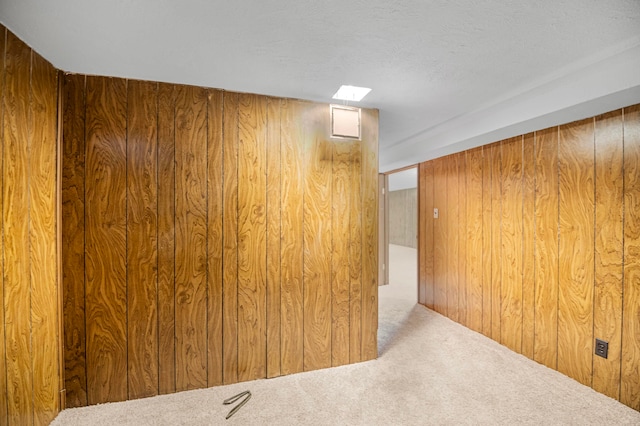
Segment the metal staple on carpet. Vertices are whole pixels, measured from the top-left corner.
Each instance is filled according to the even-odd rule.
[[[228,413],[225,419],[229,419],[233,415],[251,398],[251,391],[247,390],[229,398],[223,401],[223,404],[226,405],[233,404],[241,398],[246,395],[246,397],[236,406]]]

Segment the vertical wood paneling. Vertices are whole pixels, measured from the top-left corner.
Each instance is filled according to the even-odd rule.
[[[362,189],[363,193],[362,216],[362,300],[362,360],[376,359],[377,355],[378,309],[378,285],[377,272],[378,246],[377,210],[379,204],[378,197],[377,179],[378,169],[378,110],[362,110]]]
[[[501,213],[501,262],[500,273],[501,289],[500,298],[501,312],[500,329],[501,343],[520,354],[522,347],[522,201],[522,137],[517,137],[502,143],[501,150],[502,154],[501,163],[502,202]]]
[[[8,423],[7,390],[6,348],[5,341],[5,307],[3,295],[0,303],[0,422]],[[4,112],[6,91],[5,82],[5,53],[7,30],[4,26],[0,25],[0,163],[4,168]],[[4,207],[3,203],[4,193],[4,172],[0,170],[0,186],[1,190],[0,203],[0,235],[4,235]],[[0,288],[1,294],[4,295],[4,241],[0,238]]]
[[[174,118],[175,106],[174,86],[167,84],[158,84],[158,117],[157,121],[158,179],[157,195],[158,199],[158,238],[157,242],[158,250],[158,289],[157,309],[158,321],[158,368],[159,394],[165,394],[175,392],[176,388],[175,347],[175,122]]]
[[[127,393],[126,253],[126,80],[87,76],[86,108],[85,219],[86,232],[85,237],[87,349],[87,387],[89,404],[126,400]]]
[[[66,408],[65,370],[64,337],[64,299],[62,257],[62,205],[63,201],[62,190],[63,162],[63,132],[64,110],[64,73],[56,69],[56,81],[57,85],[55,117],[56,123],[55,127],[56,131],[55,138],[56,144],[55,151],[56,159],[54,184],[55,188],[55,228],[56,274],[57,312],[56,337],[57,359],[57,379],[58,412]],[[0,146],[2,146],[2,132],[0,131]],[[2,122],[0,117],[0,129],[2,128]],[[2,262],[0,262],[0,271],[2,268]],[[0,219],[0,233],[2,230]],[[2,286],[0,278],[0,291]],[[0,105],[2,104],[0,95]],[[0,154],[0,164],[2,163]]]
[[[362,170],[361,166],[362,154],[362,141],[355,141],[350,144],[350,189],[350,224],[349,228],[350,248],[349,256],[350,270],[350,338],[349,349],[350,363],[360,362],[362,358],[362,247]]]
[[[304,141],[304,162],[305,166],[304,181],[304,258],[304,367],[305,371],[329,367],[331,362],[331,220],[325,220],[332,215],[331,207],[332,201],[331,186],[326,184],[332,180],[331,144],[325,138],[322,125],[327,122],[325,129],[329,128],[327,111],[307,103],[305,117],[318,124],[312,134],[306,134]]]
[[[157,203],[157,121],[158,91],[157,84],[130,80],[128,84],[127,113],[127,246],[127,272],[128,380],[129,398],[133,399],[156,395],[158,391],[158,335],[157,304]]]
[[[267,247],[266,251],[267,261],[267,348],[267,357],[266,374],[268,378],[276,377],[281,375],[281,242],[281,113],[281,99],[268,98],[267,103],[267,140],[266,144],[267,166]]]
[[[176,343],[176,390],[182,390],[201,388],[207,386],[207,308],[206,304],[207,288],[207,228],[207,158],[206,154],[207,128],[207,93],[205,89],[188,86],[177,86],[175,113],[176,198],[175,243],[176,256],[175,271],[176,276],[175,287],[176,306],[175,311]]]
[[[420,268],[424,298],[423,304],[432,309],[434,306],[434,222],[433,214],[434,204],[434,162],[430,161],[425,163],[421,163],[420,175],[421,183],[420,190],[422,199],[421,204],[421,209],[424,214],[423,219],[419,221],[421,229],[420,236],[422,243],[420,250],[421,259]]]
[[[57,70],[40,56],[32,51],[30,135],[30,162],[29,194],[30,226],[29,239],[31,262],[31,339],[33,343],[33,386],[34,424],[49,424],[59,412],[58,380],[51,379],[59,377],[59,368],[58,305],[57,225],[56,220],[57,160]]]
[[[302,123],[298,120],[302,113],[302,102],[283,99],[281,118],[281,207],[282,234],[281,245],[281,272],[282,276],[281,289],[281,371],[283,375],[303,371],[303,329],[304,325],[303,304],[303,185],[301,178],[304,172],[302,158],[303,152],[301,144],[304,136]]]
[[[623,310],[621,377],[620,402],[640,411],[640,370],[637,363],[640,358],[640,291],[640,104],[624,109],[624,213],[624,282],[623,287],[624,301]]]
[[[448,317],[457,322],[459,318],[458,306],[459,302],[459,239],[458,227],[459,221],[458,178],[458,155],[450,155],[447,161],[447,220],[446,224],[447,228],[447,276],[446,287],[447,307],[446,311]]]
[[[559,267],[558,328],[558,371],[590,387],[592,378],[593,328],[594,249],[594,119],[588,119],[583,121],[560,126],[558,155],[559,163],[559,196],[561,200],[559,214],[559,257],[561,261]]]
[[[207,302],[208,360],[208,386],[222,385],[223,381],[223,335],[222,331],[223,317],[223,92],[218,90],[208,90],[208,133],[207,146],[208,168],[207,195],[207,217],[208,223],[207,234],[208,269]]]
[[[534,360],[553,369],[557,368],[558,263],[558,128],[553,128],[535,132],[535,199],[534,204],[535,244],[534,251],[535,301],[534,313],[535,319]]]
[[[385,204],[387,205],[388,226],[386,228],[388,232],[388,238],[386,244],[381,238],[380,243],[380,250],[385,250],[389,244],[398,245],[417,249],[417,240],[418,192],[417,188],[411,188],[399,190],[388,191],[384,198],[384,203],[381,203],[379,216],[384,216]],[[379,180],[388,182],[390,176],[382,173]],[[388,271],[385,269],[381,273],[383,277]]]
[[[595,123],[595,221],[595,278],[593,319],[594,323],[594,338],[598,338],[609,342],[608,358],[593,357],[593,389],[618,400],[620,396],[620,355],[622,324],[623,235],[623,132],[622,109],[614,112],[597,117]]]
[[[86,350],[85,323],[85,145],[85,75],[65,75],[65,81],[63,122],[62,183],[62,247],[64,335],[64,346],[66,406],[70,408],[87,405]]]
[[[468,314],[467,289],[467,277],[466,273],[467,251],[467,210],[466,195],[467,169],[466,152],[462,152],[457,155],[458,159],[458,222],[457,226],[459,246],[458,247],[458,270],[459,278],[458,295],[459,323],[466,326],[468,325],[467,312]]]
[[[238,352],[237,297],[238,285],[237,281],[238,267],[238,224],[237,220],[238,206],[238,94],[224,92],[223,118],[223,231],[223,382],[226,384],[238,382]]]
[[[330,141],[325,134],[329,117],[325,105],[185,86],[89,77],[86,121],[80,113],[85,111],[83,77],[67,78],[69,131],[65,145],[65,192],[72,223],[80,225],[78,242],[63,235],[66,247],[75,248],[87,265],[86,284],[80,272],[73,297],[87,297],[86,319],[68,316],[89,330],[87,365],[89,404],[267,377],[376,358],[377,352],[377,111],[363,110],[363,142]],[[67,249],[69,265],[84,267]],[[72,217],[78,209],[87,226]],[[105,278],[114,268],[116,281]],[[115,230],[106,245],[105,232]],[[87,153],[85,173],[82,143]],[[87,238],[87,248],[79,244],[82,237]]]
[[[426,192],[426,198],[427,216],[425,229],[427,241],[424,257],[426,265],[425,271],[426,273],[426,306],[433,309],[434,305],[434,249],[433,245],[434,229],[434,223],[433,212],[435,195],[434,197],[434,163],[431,161],[427,163],[425,188]]]
[[[30,310],[31,298],[29,239],[29,144],[28,124],[29,120],[31,50],[12,34],[8,31],[6,41],[5,68],[4,117],[3,188],[4,273],[4,294],[5,336],[6,342],[7,396],[9,423],[24,424],[33,423],[33,383]]]
[[[522,251],[523,255],[522,266],[522,354],[533,360],[534,348],[535,295],[534,246],[534,220],[535,184],[534,133],[524,135],[523,146],[523,176],[522,191],[523,195],[522,218],[523,233],[522,240]]]
[[[58,244],[59,208],[63,202],[58,197],[59,170],[58,143],[59,110],[57,70],[4,27],[0,25],[0,233],[0,288],[2,299],[0,306],[0,424],[49,424],[60,410],[60,388],[64,386],[60,365],[60,357],[63,347],[60,334],[62,308],[60,280],[63,265],[58,264],[58,252],[61,248]]]
[[[482,148],[477,148],[467,152],[466,219],[467,226],[466,233],[466,271],[467,293],[467,326],[476,332],[482,332],[482,319],[483,308],[482,304],[483,274],[482,241],[483,243],[482,208],[483,183],[482,176]]]
[[[427,234],[427,228],[429,224],[426,203],[426,196],[427,192],[426,185],[428,162],[423,162],[418,165],[418,185],[417,189],[418,215],[419,219],[417,223],[418,235],[418,303],[426,306],[426,273],[427,263],[426,256]]]
[[[502,192],[501,187],[502,142],[491,145],[492,155],[491,172],[492,176],[491,181],[491,274],[491,338],[501,343],[501,302],[502,298],[501,293],[501,273],[502,259],[501,242]]]
[[[446,246],[447,236],[447,219],[448,215],[447,202],[447,157],[434,160],[434,208],[438,208],[439,213],[438,218],[434,220],[434,309],[441,314],[446,315],[447,301],[446,287],[447,283],[447,266],[446,262],[447,256]]]
[[[492,199],[491,195],[492,185],[492,177],[491,168],[493,150],[488,146],[484,146],[483,150],[482,171],[483,175],[482,192],[482,256],[483,261],[482,278],[483,282],[482,295],[482,302],[483,306],[482,315],[483,319],[482,324],[482,332],[486,337],[491,337],[492,323],[492,271],[492,253],[491,248],[492,230],[491,226],[492,210]]]
[[[266,215],[267,211],[266,198],[266,170],[267,166],[266,151],[266,133],[267,103],[265,97],[241,93],[239,101],[238,193],[238,380],[243,381],[266,377],[266,231]]]
[[[350,247],[349,234],[350,224],[350,160],[351,148],[350,143],[334,143],[332,155],[333,174],[332,187],[332,210],[331,214],[332,220],[332,246],[331,285],[332,297],[331,315],[332,319],[331,336],[332,367],[350,363],[349,344],[350,274],[349,255]]]
[[[423,206],[424,194],[420,198],[420,247],[434,245],[433,267],[435,280],[434,310],[453,317],[451,296],[456,290],[452,275],[458,273],[458,322],[484,334],[518,352],[579,381],[636,409],[640,409],[640,374],[637,367],[640,351],[638,343],[640,294],[638,262],[640,233],[637,225],[640,149],[640,106],[636,105],[585,120],[531,133],[420,164],[420,184],[424,186],[427,164],[433,163],[434,206],[446,205],[433,225],[433,235],[425,232],[432,213]],[[610,342],[608,359],[592,356],[595,337]],[[419,269],[420,280],[424,279],[427,261],[421,253]],[[450,219],[452,200],[458,200],[458,220]],[[450,180],[457,157],[458,185]],[[457,262],[450,259],[456,252],[461,259]]]
[[[389,284],[389,269],[386,264],[389,263],[389,245],[391,242],[390,224],[392,223],[391,217],[393,217],[395,212],[392,210],[391,201],[392,194],[389,190],[389,176],[379,172],[377,189],[380,201],[378,205],[378,228],[380,237],[378,241],[378,251],[379,255],[378,270],[378,279],[379,285],[384,285]],[[384,212],[387,212],[386,217]]]

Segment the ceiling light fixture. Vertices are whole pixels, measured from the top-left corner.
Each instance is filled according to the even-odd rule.
[[[347,85],[342,85],[338,91],[333,95],[333,99],[337,99],[347,101],[352,101],[357,102],[363,99],[371,90],[370,88],[359,87],[355,86]]]

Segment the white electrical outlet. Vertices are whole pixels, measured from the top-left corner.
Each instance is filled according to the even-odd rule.
[[[438,208],[434,208],[433,215],[434,219],[438,219],[439,215],[439,211]]]

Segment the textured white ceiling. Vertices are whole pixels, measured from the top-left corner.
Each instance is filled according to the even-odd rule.
[[[380,109],[380,168],[384,171],[501,138],[626,105],[640,101],[640,0],[550,0],[506,2],[502,0],[313,0],[284,1],[266,0],[117,0],[107,1],[85,0],[0,0],[0,21],[60,69],[73,72],[182,83],[279,96],[328,102],[341,83],[374,88],[361,105]]]

